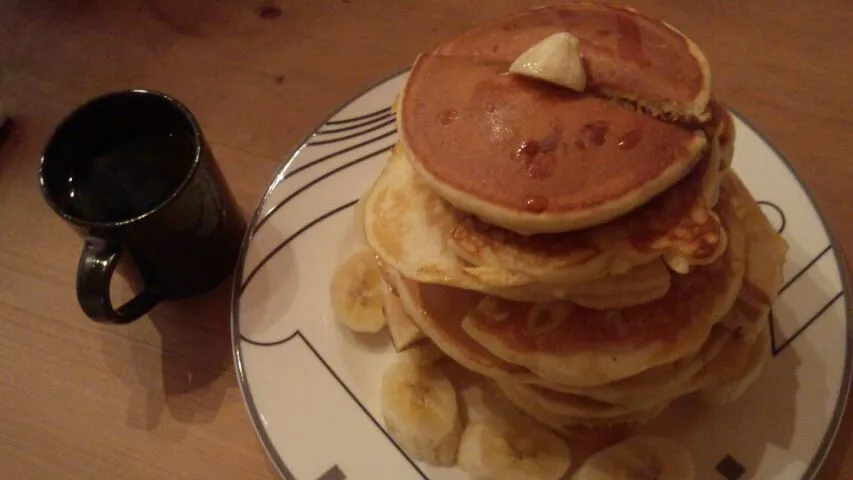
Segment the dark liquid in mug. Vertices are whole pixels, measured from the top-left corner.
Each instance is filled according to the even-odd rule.
[[[129,134],[88,158],[73,163],[69,169],[65,187],[57,195],[66,197],[63,202],[69,206],[73,215],[91,221],[107,222],[128,220],[150,211],[173,194],[189,174],[195,156],[193,136],[185,131],[175,131],[163,130],[138,134]]]

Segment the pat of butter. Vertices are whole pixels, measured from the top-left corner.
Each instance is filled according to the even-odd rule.
[[[509,72],[515,74],[534,78],[578,91],[586,90],[586,74],[580,54],[578,39],[569,33],[563,32],[554,34],[531,47],[517,58],[510,67]]]

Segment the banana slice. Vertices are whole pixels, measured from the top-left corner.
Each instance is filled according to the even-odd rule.
[[[384,375],[381,393],[381,408],[386,427],[389,433],[412,458],[434,465],[450,466],[455,463],[462,426],[462,422],[453,385],[440,369],[434,365],[423,363],[407,356],[390,367]]]
[[[378,268],[376,257],[370,250],[360,249],[354,253],[341,264],[334,273],[330,289],[332,306],[337,318],[353,331],[374,333],[382,329],[386,323],[382,310],[383,301],[382,290],[385,285]]]
[[[759,377],[770,354],[770,338],[769,329],[765,327],[760,333],[755,342],[750,348],[744,369],[739,377],[733,380],[717,386],[701,390],[699,394],[700,400],[706,404],[718,407],[732,402],[740,398]]]
[[[587,83],[586,74],[579,50],[579,40],[568,32],[554,34],[531,47],[517,58],[510,67],[509,72],[514,74],[526,76],[569,88],[576,91],[584,91]]]
[[[591,456],[572,477],[572,480],[689,480],[695,479],[695,470],[689,452],[682,446],[669,439],[649,436],[635,436],[605,449]]]
[[[458,459],[460,466],[472,479],[483,480],[558,480],[565,475],[571,464],[571,451],[565,441],[540,425],[526,422],[502,422],[495,419],[486,419],[470,423],[463,433],[459,448]]]
[[[390,285],[386,283],[383,289],[383,313],[387,323],[390,336],[394,347],[397,352],[402,352],[426,337],[405,311],[400,299]]]

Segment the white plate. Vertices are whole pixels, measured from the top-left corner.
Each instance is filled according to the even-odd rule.
[[[385,80],[341,108],[300,146],[275,176],[253,217],[236,276],[232,307],[233,348],[239,381],[252,421],[269,455],[283,477],[302,480],[369,479],[466,479],[460,469],[437,468],[413,462],[394,444],[382,428],[378,397],[381,375],[394,353],[385,337],[360,338],[338,326],[331,313],[328,288],[331,275],[351,232],[353,204],[375,179],[397,137],[390,107],[407,74],[403,73]],[[736,119],[737,134],[734,167],[791,246],[785,270],[785,283],[771,319],[773,354],[757,384],[740,400],[725,408],[708,411],[684,407],[671,409],[647,429],[673,438],[690,448],[700,479],[812,479],[829,449],[843,411],[850,384],[850,332],[847,281],[833,241],[806,190],[780,154],[740,117]]]

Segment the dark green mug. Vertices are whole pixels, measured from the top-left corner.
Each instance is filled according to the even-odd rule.
[[[210,290],[226,278],[235,266],[245,228],[245,223],[193,115],[178,101],[162,93],[144,90],[130,90],[103,95],[85,104],[70,114],[58,127],[48,142],[41,160],[39,179],[44,198],[54,211],[74,226],[85,239],[77,274],[77,296],[83,311],[92,319],[107,323],[127,323],[143,315],[162,300],[190,297]],[[121,255],[127,255],[135,266],[143,284],[139,293],[124,305],[114,309],[109,292],[110,282]]]

